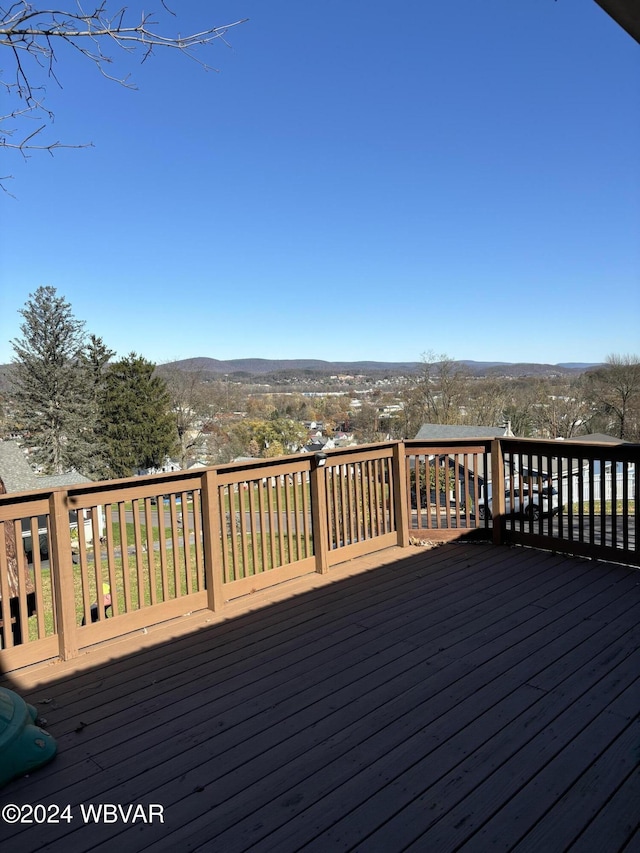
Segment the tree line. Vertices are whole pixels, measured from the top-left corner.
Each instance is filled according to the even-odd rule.
[[[471,375],[462,363],[454,361],[447,356],[430,353],[423,357],[420,371],[408,380],[400,394],[370,396],[355,415],[353,424],[370,442],[384,437],[413,438],[424,423],[510,427],[515,436],[551,439],[570,439],[594,433],[606,434],[627,441],[640,442],[640,359],[635,355],[610,354],[601,366],[567,377],[478,378]],[[381,415],[381,401],[392,402],[401,402],[401,410],[391,415]]]
[[[406,396],[406,420],[409,435],[423,421],[446,424],[510,425],[514,434],[519,437],[559,438],[568,439],[591,433],[605,433],[624,440],[635,441],[640,440],[640,361],[636,355],[610,354],[603,365],[569,377],[474,380],[460,363],[452,361],[446,355],[438,356],[431,353],[423,358],[422,368]]]
[[[271,411],[265,415],[240,394],[236,383],[204,382],[199,374],[168,368],[159,371],[154,363],[134,352],[117,360],[103,339],[87,332],[84,322],[75,318],[71,305],[52,286],[37,288],[21,310],[20,336],[11,342],[15,353],[9,377],[9,392],[5,402],[4,433],[18,433],[30,451],[31,459],[45,473],[57,474],[74,470],[94,480],[131,476],[141,470],[161,467],[170,456],[184,469],[193,461],[222,462],[239,456],[274,457],[302,447],[308,434],[300,423]],[[217,417],[237,410],[243,405],[245,417],[228,418],[221,427]]]
[[[260,396],[263,413],[271,416],[284,415],[299,420],[321,420],[328,433],[338,428],[355,434],[359,442],[414,438],[423,423],[493,427],[510,426],[515,436],[551,439],[570,439],[589,434],[601,433],[632,442],[640,441],[640,359],[634,355],[610,354],[602,365],[572,375],[503,377],[478,377],[469,372],[465,365],[444,355],[429,353],[424,356],[417,374],[406,376],[392,388],[376,387],[374,383],[360,397],[356,408],[349,396],[308,397],[303,394],[277,393]]]
[[[246,384],[168,365],[158,366],[134,352],[119,360],[100,337],[87,333],[84,323],[76,319],[69,303],[51,287],[42,287],[32,294],[22,310],[21,336],[12,342],[15,354],[11,372],[11,389],[5,404],[4,431],[18,432],[31,450],[33,460],[48,474],[74,469],[93,479],[129,476],[141,469],[159,467],[171,455],[183,469],[196,460],[211,464],[228,462],[239,456],[270,457],[299,450],[309,437],[303,422],[318,422],[327,437],[343,430],[354,434],[358,443],[414,437],[423,422],[488,426],[510,425],[516,437],[571,438],[590,433],[606,433],[627,441],[640,441],[640,363],[637,356],[610,355],[601,367],[566,378],[479,379],[470,375],[463,365],[445,355],[425,354],[419,372],[391,388],[371,387],[355,406],[350,395],[305,396],[301,393],[253,393]]]

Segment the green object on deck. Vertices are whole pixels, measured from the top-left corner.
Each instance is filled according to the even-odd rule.
[[[57,747],[53,737],[36,725],[37,711],[33,706],[29,705],[13,691],[0,687],[0,787],[16,777],[24,775],[46,763],[54,757]]]

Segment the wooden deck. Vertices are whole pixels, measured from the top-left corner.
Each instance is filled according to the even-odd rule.
[[[74,662],[22,672],[9,684],[37,706],[60,747],[53,764],[3,788],[0,803],[70,805],[71,822],[15,827],[0,821],[2,850],[29,851],[214,851],[367,851],[525,851],[602,853],[640,850],[640,572],[624,567],[518,548],[453,543],[439,548],[391,549],[333,568],[329,576],[311,575],[230,605],[222,617],[200,614],[97,648]],[[154,811],[152,823],[84,822],[80,804],[162,805],[164,823]]]

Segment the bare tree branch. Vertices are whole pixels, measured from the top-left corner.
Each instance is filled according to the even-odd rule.
[[[75,9],[43,9],[26,0],[18,0],[9,5],[0,5],[0,46],[7,49],[0,56],[9,57],[11,66],[8,70],[0,62],[0,84],[16,106],[0,119],[0,148],[19,150],[24,155],[31,150],[46,150],[50,153],[61,147],[79,148],[86,145],[56,142],[34,145],[33,140],[53,122],[53,113],[44,106],[45,82],[51,80],[61,87],[55,68],[58,58],[58,50],[63,45],[76,51],[93,64],[103,76],[127,88],[136,88],[127,75],[121,76],[110,71],[115,58],[109,51],[118,48],[128,55],[138,54],[143,63],[158,49],[175,50],[193,60],[206,70],[215,70],[200,57],[199,50],[219,40],[226,44],[225,33],[247,20],[242,19],[226,25],[207,28],[185,35],[167,35],[162,32],[152,13],[141,13],[139,23],[130,23],[127,6],[114,11],[109,10],[109,0],[103,0],[89,12],[85,11],[78,0]],[[9,124],[29,118],[36,119],[39,125],[35,131],[25,131],[17,142],[7,141],[18,131]],[[159,0],[164,12],[175,18],[176,14],[166,5],[165,0]]]

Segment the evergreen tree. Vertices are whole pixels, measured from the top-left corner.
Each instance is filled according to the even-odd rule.
[[[15,353],[13,379],[14,401],[17,419],[34,448],[34,457],[47,473],[60,473],[75,468],[82,471],[86,468],[87,456],[94,425],[88,401],[87,373],[80,367],[80,358],[85,339],[84,323],[74,317],[69,303],[57,293],[55,287],[39,287],[20,312],[24,320],[20,327],[23,337],[12,341]]]
[[[175,418],[171,411],[170,397],[165,382],[155,372],[154,364],[133,352],[128,356],[112,364],[106,372],[101,407],[102,429],[111,475],[118,477],[132,476],[138,468],[158,467],[175,449],[177,437]]]
[[[101,338],[91,333],[85,348],[80,357],[80,363],[86,374],[85,379],[88,389],[88,397],[87,401],[90,413],[92,428],[91,449],[87,459],[86,468],[83,472],[96,479],[106,479],[109,475],[109,466],[108,455],[104,440],[104,422],[102,408],[106,373],[109,361],[116,353],[106,346]]]

